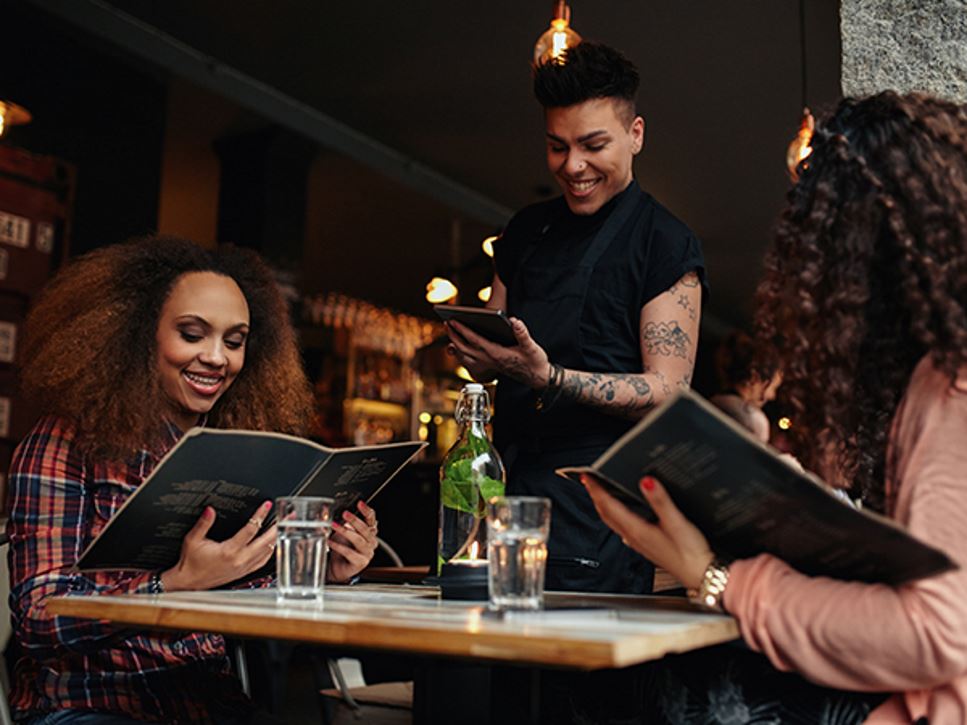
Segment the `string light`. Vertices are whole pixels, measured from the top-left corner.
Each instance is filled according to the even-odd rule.
[[[778,427],[782,430],[789,430],[792,426],[792,422],[790,418],[786,417],[781,417],[777,423]]]
[[[482,288],[478,291],[477,295],[480,300],[486,303],[490,300],[492,293],[492,289],[491,285],[486,287]]]

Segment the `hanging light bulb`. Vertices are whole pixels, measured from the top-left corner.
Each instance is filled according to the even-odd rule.
[[[492,293],[492,289],[491,285],[486,287],[482,288],[478,291],[477,295],[480,300],[486,303],[490,300]]]
[[[811,141],[815,128],[815,120],[808,108],[804,108],[801,123],[796,136],[788,146],[786,154],[786,160],[788,171],[793,182],[798,181],[798,168],[800,163],[812,153]]]
[[[570,8],[565,0],[554,0],[553,15],[549,28],[538,38],[534,48],[534,64],[538,65],[548,62],[562,63],[564,52],[581,42],[581,36],[570,27]]]
[[[0,100],[0,136],[3,136],[6,129],[12,126],[29,123],[32,119],[31,114],[24,108],[10,101]]]
[[[458,289],[454,283],[447,279],[440,277],[433,277],[430,282],[426,285],[426,298],[428,302],[436,304],[449,302],[451,300],[455,299],[458,293]]]
[[[492,258],[494,255],[493,247],[493,243],[499,238],[499,235],[494,235],[488,237],[483,240],[482,245],[482,249],[485,255]]]

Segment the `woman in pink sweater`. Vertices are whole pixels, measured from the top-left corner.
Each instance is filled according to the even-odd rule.
[[[757,296],[757,325],[763,338],[784,341],[779,350],[785,380],[779,396],[794,413],[799,457],[804,465],[863,498],[865,505],[893,517],[916,537],[947,552],[962,567],[957,571],[895,587],[804,576],[769,554],[726,564],[718,561],[702,533],[681,515],[657,480],[643,479],[641,488],[660,517],[659,525],[647,524],[589,480],[587,486],[603,519],[632,547],[692,588],[699,588],[738,620],[746,645],[767,657],[774,670],[797,673],[773,694],[774,700],[797,696],[798,684],[823,692],[883,693],[856,696],[873,710],[858,719],[873,723],[967,724],[967,113],[962,107],[920,95],[881,94],[864,100],[845,100],[817,130],[812,153],[800,166],[800,179],[790,193]]]

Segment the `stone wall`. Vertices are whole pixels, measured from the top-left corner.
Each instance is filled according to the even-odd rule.
[[[963,103],[967,102],[967,0],[841,0],[842,66],[842,89],[845,96],[866,95],[889,89],[905,92],[924,91]]]

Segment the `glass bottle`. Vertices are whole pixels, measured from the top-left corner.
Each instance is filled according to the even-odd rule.
[[[464,386],[453,415],[460,426],[460,434],[444,458],[440,468],[440,508],[438,542],[438,575],[444,564],[486,558],[487,544],[486,503],[491,497],[504,495],[505,485],[505,469],[498,453],[488,437],[486,427],[490,419],[490,405],[488,393],[481,384],[472,383]]]

